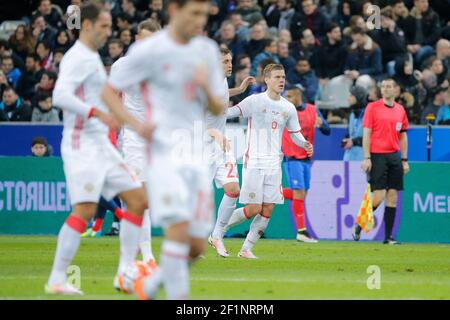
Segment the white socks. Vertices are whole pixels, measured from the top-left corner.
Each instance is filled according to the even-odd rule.
[[[124,216],[121,222],[120,235],[120,258],[119,262],[118,273],[122,272],[126,267],[133,263],[136,257],[138,250],[138,246],[141,233],[142,221],[142,217],[135,216],[129,213],[130,212],[125,212]]]
[[[230,228],[240,224],[244,221],[248,219],[245,213],[245,207],[242,207],[235,210],[234,211],[229,221],[227,226],[224,229],[224,233]]]
[[[242,248],[243,250],[247,250],[251,251],[256,242],[257,242],[266,229],[268,225],[270,218],[264,217],[262,215],[258,214],[253,220],[250,227],[249,233],[248,233]]]
[[[146,211],[145,209],[142,225],[140,237],[139,242],[139,248],[142,255],[143,261],[147,263],[148,261],[153,260],[154,260],[153,251],[152,253],[151,232],[151,227],[150,214],[148,208]]]
[[[218,215],[215,227],[213,232],[212,237],[216,239],[223,239],[225,233],[225,229],[236,207],[237,197],[231,197],[226,194],[224,194],[218,210]]]
[[[66,272],[76,253],[79,247],[81,234],[86,227],[86,223],[81,218],[70,215],[62,227],[59,233],[57,243],[56,253],[50,277],[48,281],[48,285],[65,284],[67,277]]]
[[[189,257],[190,245],[168,240],[164,240],[161,250],[160,267],[162,274],[162,279],[165,287],[168,300],[184,300],[189,298]]]

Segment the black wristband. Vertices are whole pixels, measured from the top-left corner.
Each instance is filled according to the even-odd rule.
[[[407,158],[403,158],[401,159],[403,162],[407,162],[409,160]]]
[[[366,161],[368,159],[369,160],[372,158],[370,157],[365,157]]]

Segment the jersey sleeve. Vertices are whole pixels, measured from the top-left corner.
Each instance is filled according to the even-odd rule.
[[[370,105],[367,105],[365,112],[364,110],[363,123],[363,128],[365,128],[372,129],[373,125],[373,109],[372,104],[368,104]]]
[[[144,80],[151,80],[151,75],[155,73],[154,70],[156,64],[155,61],[157,61],[153,56],[151,45],[153,42],[144,41],[135,43],[130,49],[126,59],[120,63],[120,67],[116,67],[109,77],[108,82],[113,88],[119,91],[123,91],[139,83]]]
[[[408,130],[409,124],[406,112],[403,112],[403,116],[401,132],[406,132]]]
[[[301,132],[301,129],[299,121],[297,112],[294,106],[292,105],[290,105],[288,117],[286,125],[286,127],[289,133],[297,133]]]
[[[257,96],[253,95],[246,98],[236,105],[233,107],[228,109],[236,108],[238,109],[241,117],[247,117],[251,116],[254,111],[254,101],[256,97]]]
[[[83,61],[63,60],[61,63],[59,75],[53,93],[53,97],[52,97],[54,105],[62,109],[87,117],[92,107],[96,107],[85,103],[81,97],[77,96],[76,92],[80,89],[83,83],[92,73],[96,72],[97,67],[92,60]]]

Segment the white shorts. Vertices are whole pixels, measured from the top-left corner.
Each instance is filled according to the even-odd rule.
[[[186,221],[190,223],[189,230],[190,236],[194,238],[206,238],[210,233],[213,227],[214,205],[212,190],[206,166],[182,164],[175,164],[170,157],[155,156],[146,170],[147,180],[148,185],[147,189],[152,222],[154,226],[159,226],[165,229],[175,224]]]
[[[82,145],[80,149],[74,150],[69,146],[63,145],[61,151],[65,175],[72,206],[73,205],[86,202],[93,203],[98,203],[101,195],[108,201],[120,193],[141,187],[141,184],[137,178],[127,166],[119,153],[110,142],[102,144],[99,142],[100,145]]]
[[[145,151],[146,145],[144,140],[135,132],[129,129],[125,128],[123,131],[123,140],[122,149],[124,156],[125,162],[133,172],[139,179],[141,181],[145,181],[145,172],[146,156]]]
[[[239,183],[239,178],[236,161],[233,155],[229,154],[231,155],[226,155],[225,161],[220,161],[214,162],[210,165],[209,172],[210,181],[214,180],[217,188],[223,188],[223,186],[229,183]]]
[[[243,173],[242,184],[239,201],[242,204],[261,204],[265,203],[284,204],[284,199],[282,189],[282,173],[281,168],[277,169],[267,169],[243,168]]]

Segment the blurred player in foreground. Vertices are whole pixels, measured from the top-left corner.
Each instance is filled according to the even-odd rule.
[[[139,298],[146,299],[155,298],[161,285],[164,285],[168,299],[187,299],[189,295],[189,262],[194,260],[204,253],[206,239],[212,230],[213,218],[212,188],[208,175],[207,162],[204,158],[204,143],[207,136],[204,120],[208,109],[214,116],[222,113],[225,90],[223,83],[224,79],[218,46],[208,38],[200,36],[206,24],[210,7],[210,0],[169,0],[168,7],[170,22],[167,28],[147,39],[141,41],[132,47],[122,68],[112,75],[102,93],[102,98],[120,121],[134,130],[151,142],[148,146],[146,176],[153,223],[163,227],[164,232],[159,269],[148,277],[136,277],[133,269],[123,274],[125,290],[134,291]],[[116,92],[125,90],[140,83],[147,112],[144,124],[132,115],[123,106]]]
[[[206,125],[213,140],[208,146],[211,150],[210,178],[215,181],[216,187],[224,189],[224,195],[218,209],[217,221],[213,231],[208,240],[209,244],[214,248],[221,257],[228,257],[229,255],[223,243],[224,231],[227,224],[235,208],[240,189],[236,160],[231,150],[226,135],[227,110],[229,103],[229,98],[242,93],[246,91],[248,86],[256,82],[253,77],[249,77],[245,78],[240,87],[229,89],[226,77],[232,76],[232,55],[230,50],[226,49],[221,49],[221,53],[223,70],[225,75],[224,86],[226,94],[224,101],[224,111],[220,116],[215,116],[208,112],[206,119]]]
[[[284,167],[288,178],[289,188],[284,188],[283,191],[284,198],[292,201],[292,209],[297,229],[297,241],[302,242],[315,243],[318,241],[311,237],[307,230],[305,222],[306,215],[305,210],[305,198],[310,187],[312,159],[304,149],[297,146],[290,137],[289,133],[286,129],[283,133],[282,147],[284,155]],[[304,88],[300,85],[290,87],[286,92],[286,98],[296,106],[297,113],[301,128],[301,132],[307,141],[314,145],[315,128],[318,127],[322,134],[326,135],[330,135],[330,127],[318,109],[313,105],[303,101]]]
[[[305,140],[302,134],[296,110],[293,104],[281,96],[285,86],[285,71],[283,66],[278,64],[269,64],[264,70],[263,74],[268,91],[248,97],[236,106],[229,108],[227,114],[229,118],[240,116],[248,117],[247,146],[244,158],[243,177],[242,188],[239,201],[246,206],[235,210],[230,220],[226,230],[254,217],[250,230],[238,255],[243,258],[252,259],[258,258],[252,253],[252,249],[267,227],[275,205],[284,203],[282,188],[281,151],[283,129],[287,128],[291,138],[296,145],[305,149],[308,157],[312,156],[313,150],[312,144]]]
[[[118,194],[126,203],[127,209],[122,220],[120,239],[120,254],[119,269],[133,262],[136,256],[143,213],[147,206],[145,192],[138,180],[130,171],[117,151],[108,139],[108,129],[117,129],[117,121],[107,113],[108,109],[100,99],[101,89],[107,78],[105,70],[98,52],[111,34],[111,15],[96,3],[86,2],[81,9],[81,29],[79,39],[64,56],[60,66],[60,74],[53,93],[53,99],[56,105],[64,110],[64,128],[61,149],[68,189],[71,196],[71,203],[73,210],[60,230],[53,267],[45,291],[51,294],[83,294],[80,290],[67,283],[66,271],[77,251],[80,243],[80,236],[86,228],[88,222],[94,215],[101,194],[108,201]]]
[[[145,189],[145,140],[131,128],[125,126],[123,129],[123,140],[122,149],[125,161],[130,168],[136,175],[142,183]],[[141,121],[145,121],[145,106],[140,89],[138,84],[132,88],[130,88],[121,92],[124,105],[131,114]],[[151,268],[156,268],[156,263],[153,255],[151,241],[151,223],[149,210],[147,209],[144,214],[141,238],[139,245],[144,262],[148,263]],[[136,42],[140,41],[149,37],[161,29],[160,25],[154,20],[144,20],[138,26],[138,32],[136,35]],[[122,68],[128,57],[126,56],[116,61],[112,66],[111,71],[112,76]]]

